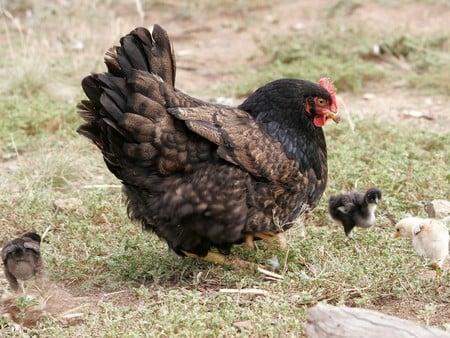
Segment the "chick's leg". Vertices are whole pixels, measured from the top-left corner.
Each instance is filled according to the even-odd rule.
[[[11,274],[6,264],[4,267],[4,274],[10,285],[11,289],[17,292],[22,291],[18,282],[16,278],[13,274]]]
[[[436,275],[435,277],[437,281],[440,281],[442,276],[443,269],[442,269],[440,264],[436,263],[432,263],[431,266],[431,267],[434,271],[435,269]]]

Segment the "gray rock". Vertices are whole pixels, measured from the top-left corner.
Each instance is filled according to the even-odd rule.
[[[425,210],[430,218],[444,218],[450,216],[450,202],[446,200],[442,199],[437,199],[430,202],[425,206]]]

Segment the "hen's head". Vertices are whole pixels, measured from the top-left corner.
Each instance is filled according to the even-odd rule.
[[[276,121],[282,125],[286,125],[293,127],[296,125],[304,125],[307,120],[316,127],[322,127],[329,118],[337,123],[339,119],[337,112],[336,91],[331,81],[327,77],[319,80],[318,84],[307,80],[287,79],[276,80],[260,88],[250,95],[239,108],[247,111],[257,119],[257,121],[264,124]]]
[[[326,78],[319,79],[319,86],[324,90],[316,92],[311,87],[312,93],[306,97],[305,106],[305,111],[313,117],[313,122],[316,127],[322,127],[330,117],[334,122],[338,123],[340,119],[337,114],[337,110],[336,91],[334,86],[330,79]]]

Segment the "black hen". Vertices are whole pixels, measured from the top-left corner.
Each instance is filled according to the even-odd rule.
[[[43,265],[40,253],[40,245],[41,239],[39,235],[33,232],[28,232],[28,233],[7,242],[4,246],[1,252],[1,255],[4,266],[4,273],[12,289],[15,291],[19,291],[19,285],[18,280],[26,281],[36,275],[39,276],[42,274]]]
[[[357,192],[353,192],[346,194],[340,194],[335,196],[331,196],[329,200],[329,212],[332,218],[342,223],[345,233],[348,238],[352,238],[351,230],[356,226],[364,228],[368,228],[375,224],[375,211],[380,200],[381,200],[382,194],[380,190],[376,188],[369,188],[365,194]]]
[[[119,47],[111,48],[105,58],[108,72],[88,76],[81,82],[88,99],[79,103],[79,113],[86,123],[79,127],[78,132],[93,141],[100,150],[110,171],[122,181],[130,217],[141,222],[144,228],[151,230],[166,241],[177,254],[200,257],[220,263],[224,257],[209,253],[213,246],[227,255],[232,245],[245,242],[252,244],[254,239],[270,239],[291,227],[303,212],[316,206],[325,188],[327,180],[326,146],[322,126],[329,117],[337,122],[335,91],[328,79],[323,79],[317,84],[305,80],[285,79],[272,82],[257,90],[237,108],[207,103],[189,96],[175,88],[175,60],[167,33],[156,24],[151,32],[144,28],[138,28],[122,38]]]

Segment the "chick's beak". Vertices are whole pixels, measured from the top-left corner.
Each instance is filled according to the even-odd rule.
[[[395,238],[399,238],[400,236],[399,232],[396,232],[392,234],[392,237]]]

